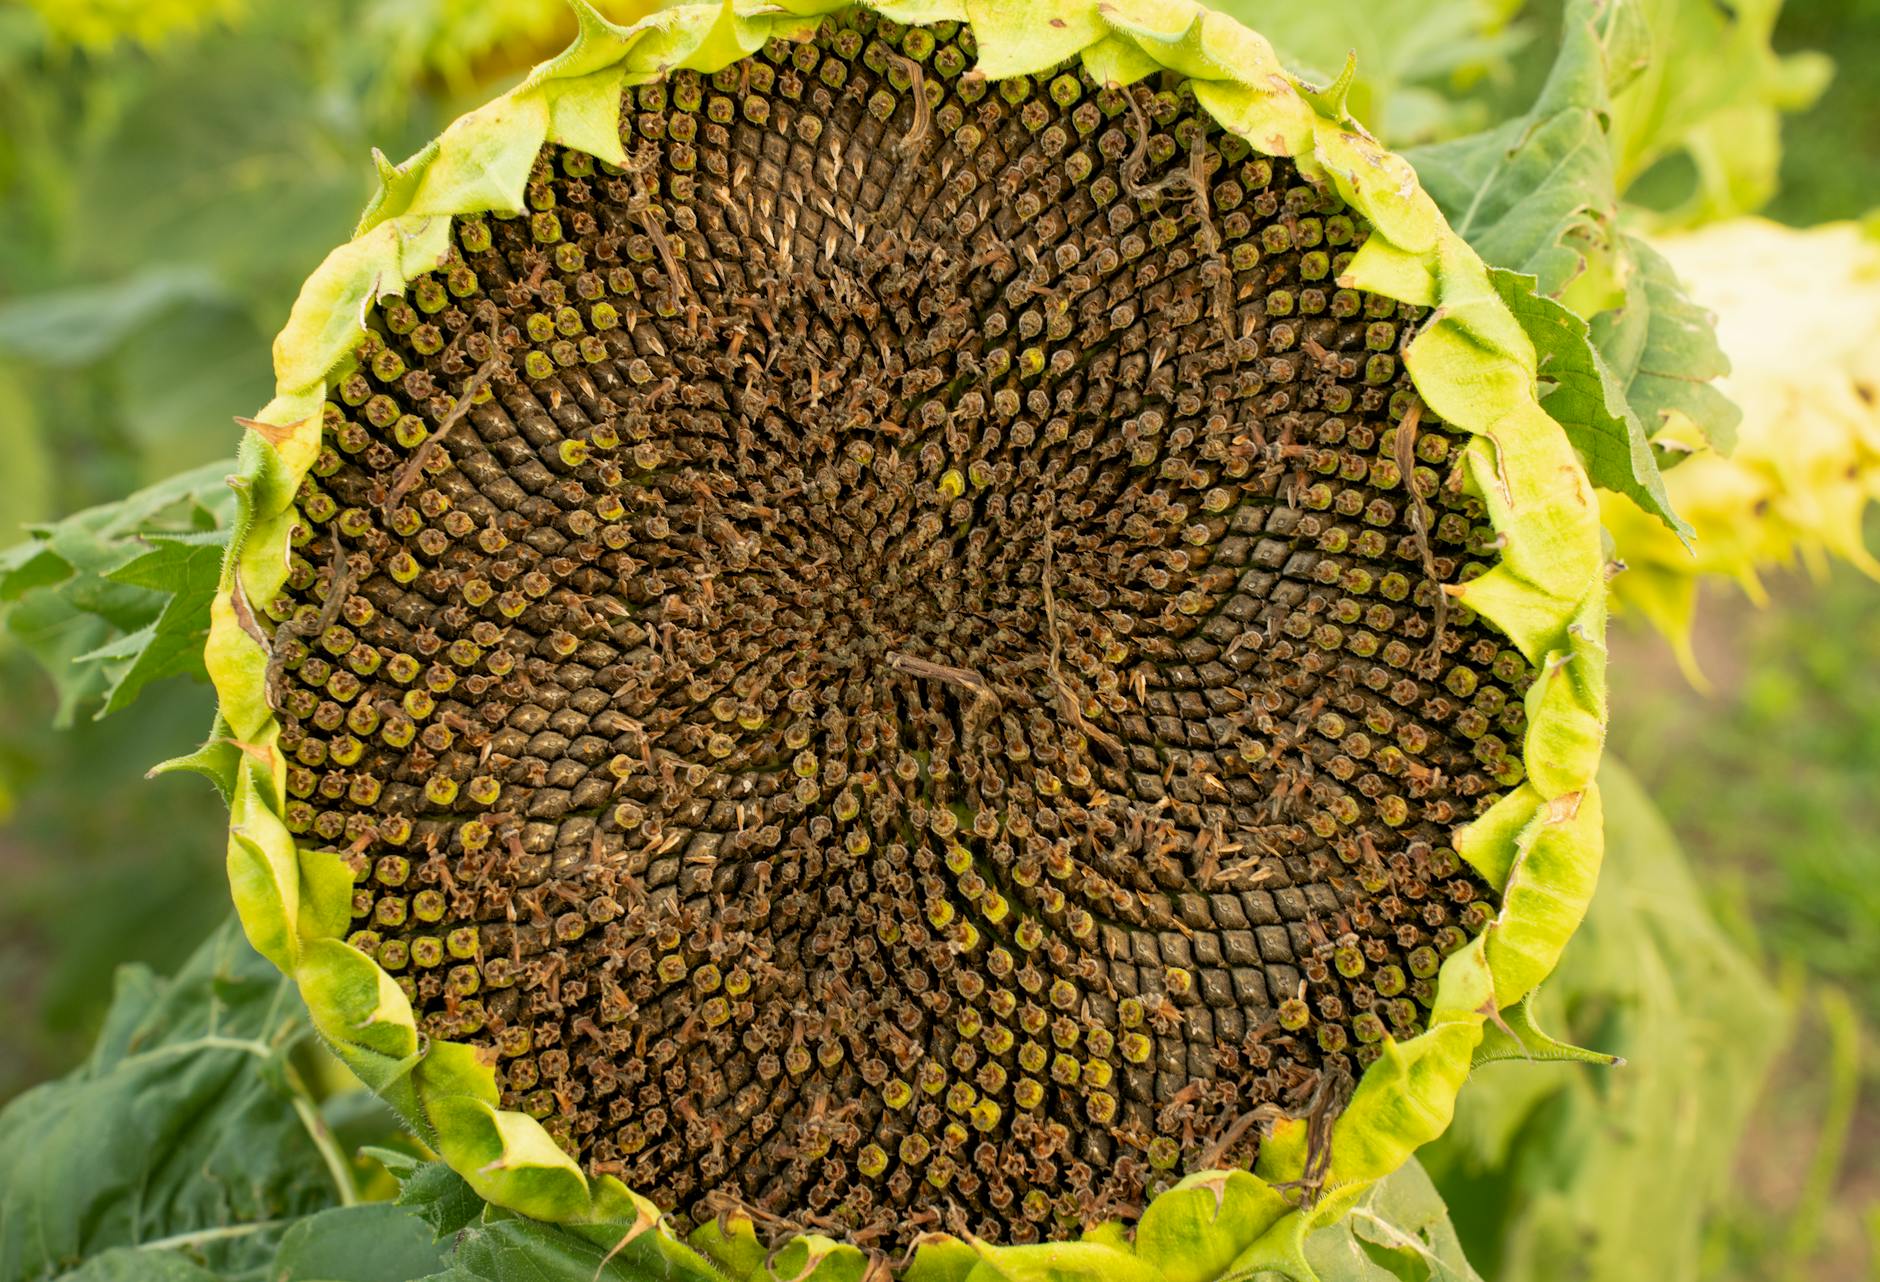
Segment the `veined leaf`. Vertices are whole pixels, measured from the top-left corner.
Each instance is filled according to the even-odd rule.
[[[1310,1236],[1305,1255],[1323,1282],[1482,1282],[1465,1256],[1443,1198],[1421,1165],[1414,1160],[1370,1189],[1340,1222]]]
[[[1520,312],[1538,350],[1555,352],[1553,377],[1567,376],[1547,404],[1578,445],[1596,482],[1633,498],[1684,536],[1631,432],[1632,423],[1654,440],[1676,414],[1708,440],[1726,449],[1740,414],[1711,381],[1728,371],[1709,316],[1690,302],[1673,272],[1642,240],[1618,230],[1619,182],[1609,133],[1614,97],[1640,74],[1650,42],[1641,0],[1572,0],[1564,17],[1560,53],[1536,102],[1527,114],[1486,133],[1408,152],[1422,180],[1457,228],[1490,264],[1537,278],[1536,301]],[[1592,352],[1559,310],[1541,305],[1542,298],[1591,321]]]
[[[1623,237],[1626,255],[1633,267],[1622,305],[1592,318],[1592,338],[1623,385],[1628,404],[1654,440],[1675,416],[1683,416],[1719,453],[1728,453],[1735,441],[1742,410],[1712,382],[1730,372],[1730,361],[1719,344],[1713,315],[1693,302],[1667,260],[1641,238],[1628,234]]]
[[[441,1162],[424,1162],[410,1155],[374,1149],[368,1154],[384,1163],[399,1182],[400,1189],[397,1202],[430,1225],[435,1235],[441,1238],[461,1230],[481,1214],[484,1204],[461,1176]]]
[[[1543,381],[1552,385],[1542,398],[1543,407],[1563,425],[1595,484],[1626,496],[1657,517],[1683,540],[1689,541],[1692,529],[1673,511],[1657,461],[1644,428],[1628,402],[1625,389],[1592,342],[1589,323],[1559,303],[1538,293],[1534,277],[1500,268],[1490,268],[1490,278],[1535,345]]]
[[[402,1207],[387,1202],[332,1208],[295,1223],[283,1233],[269,1277],[272,1282],[406,1282],[435,1272],[443,1266],[449,1249],[440,1246],[429,1226]]]
[[[461,1235],[446,1275],[426,1282],[636,1282],[651,1275],[635,1257],[624,1253],[610,1258],[607,1250],[556,1226],[511,1215],[489,1219]],[[661,1272],[673,1282],[725,1282],[717,1271],[701,1264],[683,1272],[678,1266]]]
[[[486,1207],[448,1167],[380,1152],[403,1185],[397,1202],[330,1208],[284,1226],[266,1275],[272,1282],[626,1282],[639,1282],[649,1275],[637,1265],[569,1231]],[[1414,1160],[1369,1190],[1340,1222],[1309,1236],[1304,1256],[1323,1282],[1481,1282],[1466,1259],[1439,1192]],[[229,1271],[210,1272],[176,1251],[117,1248],[96,1257],[58,1282],[227,1282]],[[674,1274],[669,1264],[661,1275],[675,1282],[725,1282],[713,1273]]]
[[[444,1267],[453,1247],[440,1243],[425,1222],[401,1206],[382,1202],[332,1208],[268,1228],[267,1239],[279,1243],[262,1265],[268,1282],[405,1282],[434,1275]],[[94,1257],[77,1269],[60,1276],[57,1282],[232,1282],[256,1272],[228,1265],[211,1271],[189,1257],[216,1243],[218,1229],[185,1235],[174,1246],[118,1247]],[[231,1225],[227,1231],[238,1236],[247,1225]]]
[[[1406,152],[1424,185],[1456,228],[1489,263],[1537,276],[1542,294],[1557,298],[1574,285],[1577,304],[1586,309],[1589,296],[1601,307],[1614,296],[1621,275],[1615,229],[1617,194],[1606,128],[1612,90],[1635,74],[1644,55],[1643,32],[1632,0],[1597,5],[1588,0],[1573,0],[1562,23],[1560,51],[1532,109],[1485,132]]]
[[[154,533],[143,536],[150,550],[105,575],[108,579],[168,595],[160,614],[150,623],[76,659],[75,664],[98,663],[104,668],[108,683],[99,718],[126,707],[148,683],[170,676],[200,674],[208,629],[209,608],[218,580],[227,535],[219,529],[180,535]]]
[[[487,1206],[460,1176],[442,1163],[421,1163],[397,1154],[374,1152],[401,1182],[396,1208],[413,1223],[427,1225],[435,1238],[452,1240],[446,1267],[423,1282],[637,1282],[650,1274],[638,1251],[611,1252],[569,1231]],[[659,1276],[674,1282],[724,1282],[723,1276],[701,1264],[689,1266],[678,1260],[661,1258]],[[338,1282],[356,1282],[348,1274]]]
[[[59,693],[58,725],[69,724],[78,711],[98,703],[98,717],[123,708],[151,681],[174,675],[200,676],[208,603],[216,588],[221,551],[235,503],[225,481],[233,465],[222,461],[184,473],[118,501],[88,509],[57,522],[29,528],[28,540],[0,553],[0,622],[48,671]]]
[[[166,1242],[187,1248],[192,1261],[214,1270],[243,1270],[268,1261],[284,1225],[351,1195],[350,1176],[317,1133],[317,1116],[285,1057],[306,1031],[305,1015],[293,985],[254,953],[233,923],[220,928],[173,980],[135,966],[121,971],[118,994],[90,1060],[72,1075],[28,1091],[0,1113],[0,1277],[19,1282],[51,1278],[84,1266],[87,1282],[107,1278],[193,1276],[156,1262],[144,1276],[127,1273],[122,1255],[87,1263],[119,1247],[143,1247],[157,1261]]]

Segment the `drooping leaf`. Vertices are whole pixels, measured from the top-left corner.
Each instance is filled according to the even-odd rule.
[[[1654,441],[1676,413],[1711,443],[1727,448],[1739,414],[1712,382],[1728,370],[1708,315],[1690,303],[1674,273],[1641,239],[1618,229],[1620,182],[1609,132],[1613,101],[1649,62],[1650,36],[1641,0],[1570,0],[1564,16],[1559,55],[1531,111],[1488,132],[1408,152],[1424,184],[1456,227],[1491,265],[1537,277],[1538,294],[1591,321],[1591,336],[1634,421]],[[1606,377],[1598,395],[1569,395],[1550,404],[1584,452],[1597,441],[1620,443]],[[1587,459],[1601,485],[1612,484],[1670,523],[1627,430],[1622,454],[1607,446]],[[1527,321],[1546,321],[1534,336],[1539,347],[1565,345],[1558,316],[1533,306]]]
[[[115,502],[88,509],[57,522],[29,528],[27,540],[0,553],[0,624],[46,668],[59,693],[58,725],[68,724],[79,710],[93,708],[101,716],[126,706],[151,681],[174,675],[200,676],[207,605],[215,589],[226,526],[235,505],[225,482],[233,466],[225,461],[189,471]]]
[[[1693,302],[1667,260],[1641,238],[1627,233],[1623,238],[1626,256],[1633,265],[1621,305],[1592,318],[1592,337],[1609,366],[1624,387],[1627,404],[1654,440],[1676,415],[1689,422],[1716,451],[1726,454],[1734,444],[1742,411],[1712,381],[1729,373],[1730,363],[1718,341],[1713,316]]]
[[[1563,21],[1560,52],[1530,112],[1483,134],[1415,150],[1410,155],[1425,185],[1460,231],[1495,268],[1496,287],[1528,332],[1542,363],[1541,375],[1551,386],[1543,404],[1567,431],[1596,484],[1631,497],[1684,539],[1689,533],[1672,511],[1648,439],[1660,422],[1639,412],[1627,399],[1628,381],[1616,376],[1592,343],[1585,315],[1616,305],[1637,329],[1631,369],[1645,361],[1651,306],[1660,299],[1635,273],[1636,248],[1617,228],[1618,197],[1607,132],[1611,94],[1637,73],[1645,45],[1642,21],[1633,0],[1610,4],[1570,3]],[[1666,330],[1650,359],[1669,371],[1686,352]],[[1690,370],[1693,380],[1715,377],[1708,364],[1699,361]]]
[[[1500,268],[1490,268],[1490,278],[1535,345],[1541,379],[1552,387],[1542,396],[1542,405],[1564,428],[1596,485],[1627,496],[1688,542],[1692,530],[1673,511],[1647,433],[1628,403],[1625,391],[1592,342],[1589,323],[1559,303],[1538,293],[1534,277]]]
[[[255,954],[232,923],[220,928],[175,978],[166,981],[137,966],[120,972],[118,995],[91,1059],[72,1075],[26,1092],[0,1113],[0,1277],[21,1282],[56,1277],[114,1249],[189,1237],[191,1258],[211,1269],[243,1270],[270,1260],[281,1227],[340,1200],[345,1171],[315,1132],[312,1104],[287,1061],[287,1052],[307,1031],[294,986]],[[101,1277],[120,1276],[121,1260],[97,1264]]]

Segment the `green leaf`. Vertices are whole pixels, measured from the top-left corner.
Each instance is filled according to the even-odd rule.
[[[1624,386],[1626,403],[1654,439],[1674,414],[1697,426],[1714,449],[1727,453],[1734,443],[1742,411],[1711,382],[1729,372],[1730,364],[1718,341],[1712,316],[1690,299],[1667,260],[1642,239],[1628,234],[1623,238],[1628,256],[1635,265],[1620,307],[1592,318],[1592,338],[1614,375]]]
[[[30,527],[28,540],[0,553],[0,624],[46,668],[59,693],[58,725],[68,725],[80,709],[96,706],[99,717],[127,706],[150,682],[174,675],[200,676],[208,605],[217,585],[221,552],[235,504],[225,482],[233,464],[219,462],[184,473],[115,502],[91,508],[54,523]]]
[[[93,1258],[74,1271],[61,1275],[57,1282],[223,1282],[222,1277],[203,1268],[178,1251],[131,1248],[114,1248]]]
[[[1537,276],[1542,294],[1557,297],[1578,281],[1581,293],[1607,298],[1620,271],[1614,260],[1617,196],[1606,127],[1612,83],[1630,74],[1641,52],[1631,0],[1600,6],[1589,0],[1572,0],[1563,21],[1559,53],[1532,109],[1483,133],[1405,152],[1424,186],[1460,234],[1491,264]]]
[[[315,1133],[311,1103],[286,1057],[307,1028],[293,985],[253,952],[232,923],[220,928],[173,980],[162,980],[140,966],[124,969],[99,1042],[86,1064],[69,1076],[26,1092],[0,1113],[0,1277],[25,1282],[59,1276],[114,1248],[190,1239],[192,1256],[213,1269],[244,1270],[268,1261],[283,1224],[351,1195],[350,1177]],[[103,1278],[120,1264],[100,1262]]]
[[[209,610],[217,585],[227,534],[218,530],[186,535],[149,534],[143,538],[152,550],[107,573],[106,578],[168,595],[161,612],[153,622],[76,658],[75,664],[97,663],[104,668],[108,680],[104,703],[96,715],[101,718],[126,707],[151,682],[172,676],[200,674],[208,631]]]
[[[446,1251],[439,1247],[427,1224],[403,1208],[385,1202],[330,1209],[297,1222],[282,1235],[269,1282],[405,1282],[434,1272],[446,1265]]]
[[[1569,377],[1548,405],[1573,435],[1597,483],[1629,495],[1685,537],[1634,437],[1632,423],[1655,441],[1672,413],[1680,414],[1714,444],[1727,447],[1741,413],[1711,382],[1728,371],[1709,316],[1690,302],[1668,264],[1643,241],[1618,229],[1619,191],[1610,127],[1613,97],[1639,76],[1650,41],[1641,0],[1570,0],[1564,16],[1559,55],[1531,111],[1488,132],[1406,153],[1446,216],[1490,265],[1537,278],[1536,295],[1591,321],[1591,338],[1607,370],[1592,365],[1567,319],[1535,302],[1522,317],[1538,347],[1572,354],[1558,369]]]
[[[267,1282],[405,1282],[422,1277],[450,1277],[437,1271],[446,1267],[450,1249],[435,1242],[426,1224],[403,1209],[388,1203],[331,1208],[291,1222],[280,1232],[272,1260],[264,1265]],[[208,1230],[177,1249],[115,1248],[92,1258],[75,1271],[62,1275],[57,1282],[235,1282],[235,1272],[207,1270],[186,1255],[214,1243],[217,1230]]]
[[[424,1282],[607,1282],[640,1282],[654,1273],[670,1282],[724,1282],[723,1276],[701,1263],[653,1250],[650,1234],[615,1253],[569,1230],[516,1216],[483,1202],[463,1178],[441,1162],[424,1162],[400,1152],[372,1149],[368,1154],[382,1162],[400,1182],[397,1211],[438,1239],[455,1239],[446,1270]]]
[[[703,1264],[688,1265],[676,1258],[630,1248],[612,1256],[606,1249],[568,1231],[547,1224],[491,1210],[482,1223],[462,1233],[451,1262],[450,1282],[639,1282],[656,1275],[664,1282],[725,1282],[723,1275]]]
[[[1644,510],[1653,513],[1688,544],[1692,531],[1672,510],[1657,461],[1645,431],[1629,405],[1624,390],[1592,342],[1589,323],[1560,304],[1537,293],[1535,278],[1502,268],[1490,268],[1491,280],[1535,345],[1542,382],[1552,386],[1542,397],[1543,408],[1562,425],[1596,485],[1628,496]]]
[[[1482,1282],[1465,1256],[1443,1199],[1426,1172],[1415,1160],[1370,1188],[1342,1220],[1309,1236],[1305,1248],[1306,1259],[1325,1282]]]
[[[465,1180],[442,1162],[434,1162],[415,1166],[409,1173],[399,1175],[401,1185],[397,1203],[430,1225],[435,1235],[440,1238],[461,1230],[482,1213],[484,1203]]]

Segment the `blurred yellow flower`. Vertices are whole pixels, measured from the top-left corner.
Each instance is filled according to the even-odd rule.
[[[196,33],[213,22],[236,18],[244,9],[244,0],[27,0],[27,7],[34,10],[54,43],[102,53],[122,43],[151,48],[177,37]]]
[[[1734,367],[1721,386],[1744,410],[1738,443],[1727,457],[1707,449],[1689,424],[1673,421],[1655,440],[1693,455],[1665,474],[1673,506],[1696,530],[1695,550],[1687,552],[1664,526],[1620,496],[1604,495],[1604,518],[1628,569],[1614,581],[1614,597],[1666,632],[1692,680],[1701,682],[1690,649],[1699,576],[1728,576],[1759,603],[1764,597],[1758,574],[1764,567],[1801,562],[1818,574],[1837,556],[1880,578],[1880,566],[1861,539],[1866,505],[1880,496],[1880,239],[1853,222],[1797,230],[1761,219],[1739,218],[1655,241],[1700,304],[1715,312],[1720,340]]]

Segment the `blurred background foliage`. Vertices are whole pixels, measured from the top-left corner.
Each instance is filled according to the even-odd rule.
[[[1350,110],[1393,146],[1413,150],[1431,187],[1549,156],[1568,185],[1530,210],[1542,249],[1574,248],[1569,262],[1491,253],[1595,320],[1592,338],[1642,403],[1622,334],[1663,254],[1717,326],[1735,371],[1722,383],[1744,418],[1674,387],[1644,426],[1696,548],[1619,496],[1606,512],[1625,571],[1617,579],[1608,866],[1590,921],[1536,1006],[1543,1028],[1629,1059],[1622,1069],[1497,1064],[1484,1070],[1426,1164],[1480,1276],[1502,1280],[1853,1278],[1880,1267],[1880,1108],[1870,1047],[1880,1019],[1880,614],[1870,502],[1880,491],[1880,245],[1861,227],[1880,185],[1880,11],[1871,0],[1648,0],[1599,6],[1589,63],[1569,69],[1563,0],[1221,0],[1307,77],[1328,82],[1356,55]],[[221,802],[197,779],[144,772],[195,745],[212,709],[195,671],[202,602],[161,587],[207,581],[229,511],[221,481],[242,414],[267,399],[269,343],[304,275],[347,234],[374,181],[371,148],[399,157],[563,44],[574,24],[556,0],[0,0],[0,548],[0,597],[0,1045],[0,1101],[78,1064],[103,1024],[121,964],[176,972],[225,918]],[[298,1087],[357,1141],[383,1119],[303,1063]],[[147,971],[128,974],[113,1020],[156,1019],[167,1009]],[[359,1169],[338,1201],[390,1186]],[[645,0],[609,0],[608,16],[630,21]],[[85,1073],[116,1072],[103,1045]]]

